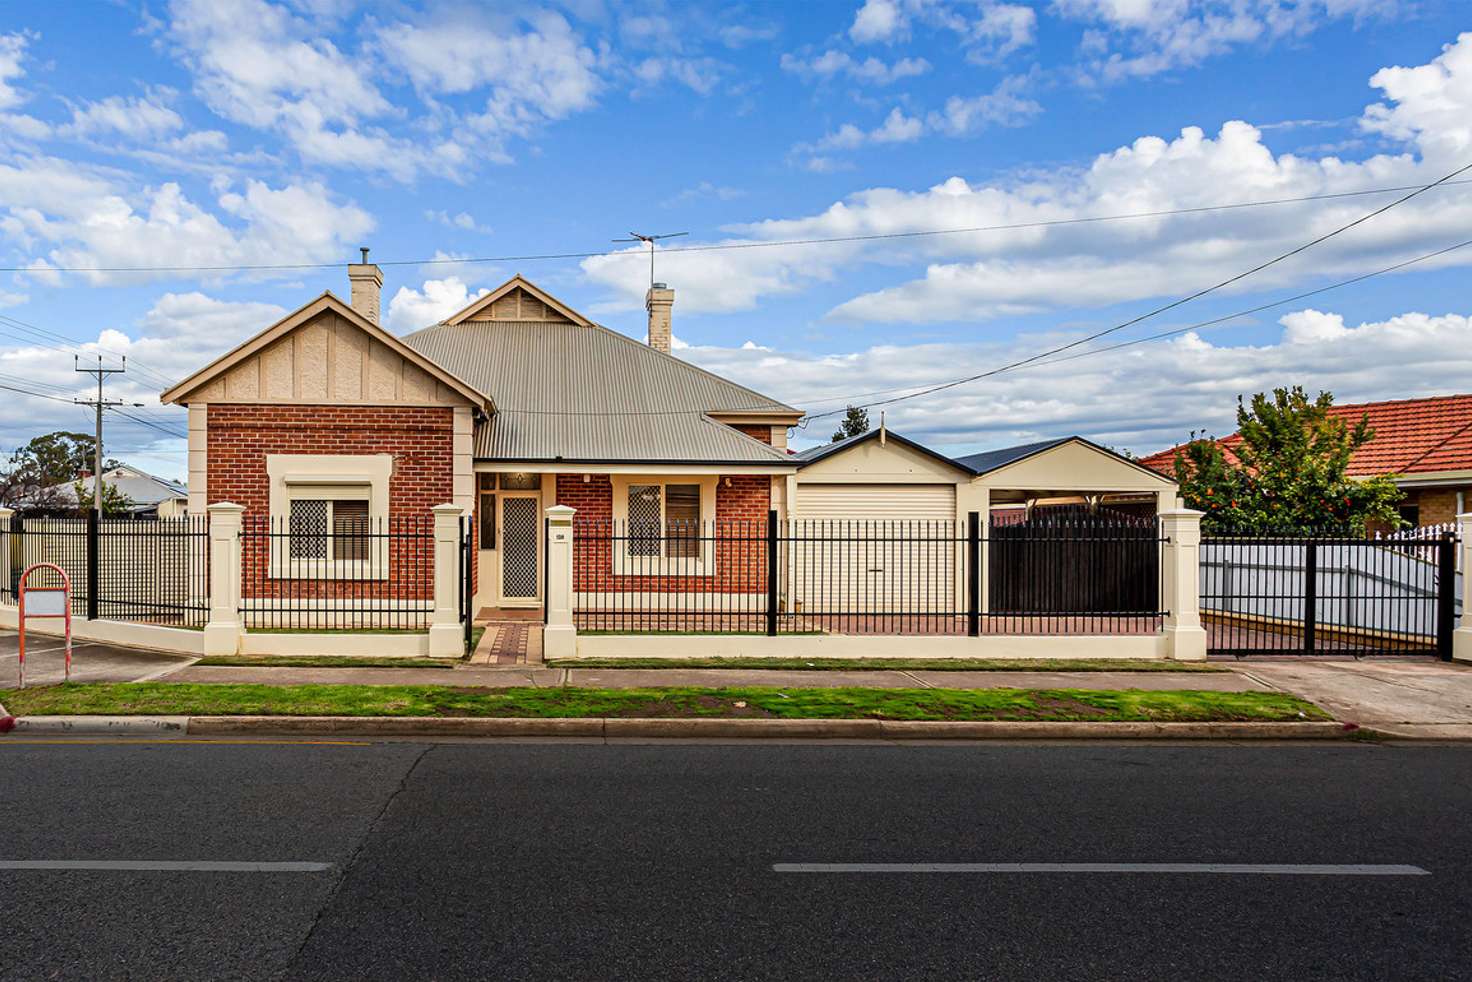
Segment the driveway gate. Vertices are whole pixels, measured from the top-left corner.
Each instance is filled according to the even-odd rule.
[[[1201,611],[1210,653],[1244,655],[1335,655],[1339,656],[1436,655],[1449,660],[1459,598],[1455,536],[1405,543],[1316,535],[1217,535],[1204,537],[1201,548]]]

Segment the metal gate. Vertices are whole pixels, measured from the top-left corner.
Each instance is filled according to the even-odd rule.
[[[1217,534],[1203,538],[1200,557],[1200,605],[1210,653],[1238,655],[1329,655],[1333,656],[1436,655],[1449,660],[1459,595],[1454,536],[1403,543],[1318,535]]]

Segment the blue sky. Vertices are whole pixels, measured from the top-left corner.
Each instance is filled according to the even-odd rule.
[[[1429,183],[1472,160],[1472,34],[1463,3],[1377,0],[902,0],[730,5],[580,3],[175,2],[13,6],[0,32],[0,265],[23,271],[0,273],[0,383],[53,396],[7,392],[0,442],[10,447],[56,427],[85,427],[71,353],[129,354],[130,372],[116,392],[149,405],[108,423],[111,451],[166,476],[183,473],[182,413],[156,404],[158,390],[327,288],[346,293],[345,263],[365,244],[379,261],[445,260],[385,267],[385,319],[399,332],[433,322],[517,271],[610,326],[642,338],[646,261],[626,253],[563,261],[463,262],[482,257],[614,250],[628,230],[691,233],[671,246],[730,244],[1010,224],[1213,206]],[[818,413],[979,372],[1099,330],[1255,265],[1395,198],[1385,193],[1188,215],[877,241],[664,254],[659,275],[676,289],[677,354]],[[1465,280],[1472,249],[1207,330],[1109,352],[1086,353],[1367,273],[1472,238],[1472,184],[1435,190],[1245,283],[1070,352],[1081,355],[885,407],[890,426],[956,453],[1073,432],[1145,453],[1200,429],[1227,431],[1237,394],[1290,383],[1332,390],[1343,401],[1464,391],[1471,362]],[[180,273],[57,272],[100,267],[300,265],[330,268]],[[826,438],[833,421],[819,417],[795,441]]]

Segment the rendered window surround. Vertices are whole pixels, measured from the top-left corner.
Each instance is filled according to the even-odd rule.
[[[289,522],[290,502],[297,499],[367,500],[370,528],[375,531],[386,528],[389,511],[389,486],[393,468],[393,455],[306,455],[270,454],[265,457],[269,486],[269,514],[273,524]],[[301,577],[355,579],[388,579],[388,538],[378,535],[370,542],[368,558],[361,560],[315,559],[291,559],[286,548],[272,549],[268,574],[272,578]]]
[[[699,485],[700,519],[702,528],[715,519],[716,491],[720,478],[716,475],[641,475],[613,475],[612,480],[612,516],[616,523],[627,529],[629,494],[631,486],[656,485],[660,487],[661,524],[663,528],[668,498],[667,486],[672,485]],[[690,557],[644,556],[629,556],[627,548],[613,548],[613,573],[618,574],[712,576],[716,571],[715,553],[712,542],[707,538],[701,541],[698,555]]]

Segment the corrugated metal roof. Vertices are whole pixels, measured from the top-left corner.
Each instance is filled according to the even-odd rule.
[[[790,407],[605,328],[551,322],[485,321],[430,327],[403,337],[405,343],[493,398],[497,414],[476,427],[475,458],[523,461],[685,462],[747,464],[794,464],[790,456],[702,415],[708,412],[799,412]]]
[[[178,482],[157,477],[126,464],[103,473],[104,486],[113,486],[132,502],[134,511],[149,510],[163,501],[173,499],[186,499],[188,495],[187,488]],[[45,490],[72,502],[76,502],[76,486],[80,483],[84,497],[92,494],[93,478],[89,475],[74,482],[57,485]]]

